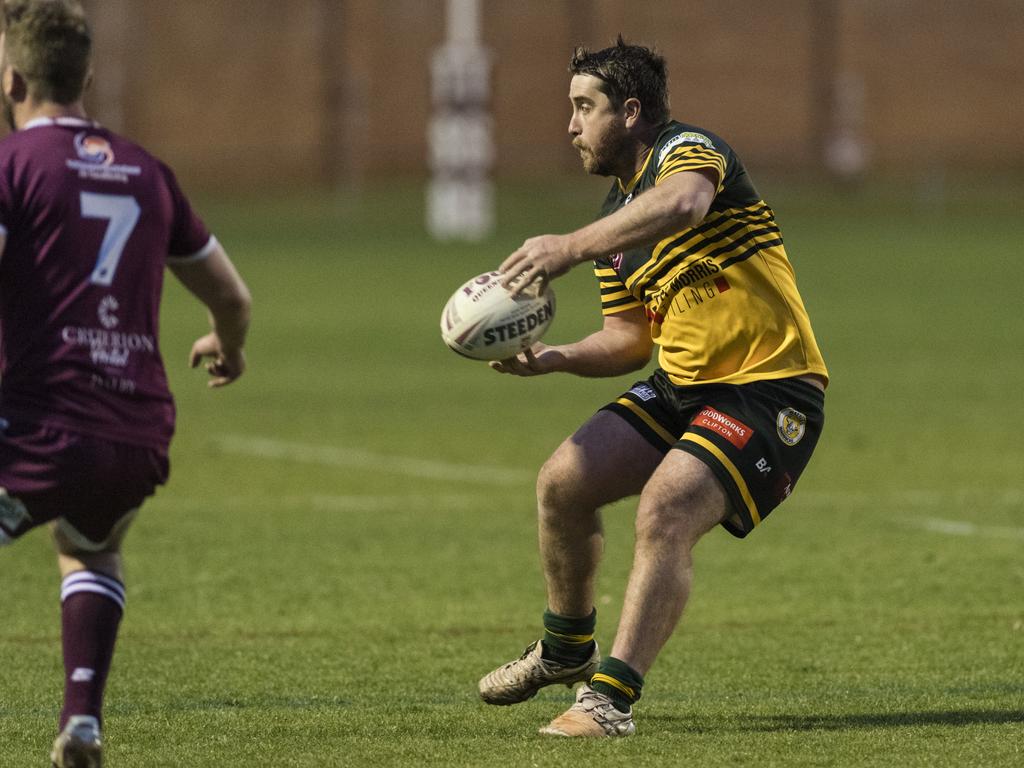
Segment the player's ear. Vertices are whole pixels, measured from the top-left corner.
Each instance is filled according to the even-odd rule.
[[[82,91],[84,93],[89,91],[93,83],[94,75],[94,70],[90,67],[88,71],[84,80]]]
[[[625,100],[623,107],[625,115],[625,123],[627,128],[632,128],[640,118],[642,110],[640,101],[636,97],[632,97]]]
[[[2,78],[2,85],[4,93],[11,102],[18,103],[24,102],[28,96],[28,87],[25,78],[15,69],[9,65],[3,69]]]

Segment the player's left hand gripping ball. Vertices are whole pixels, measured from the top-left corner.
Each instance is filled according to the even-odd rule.
[[[514,296],[501,283],[501,272],[492,271],[473,278],[457,289],[445,306],[440,322],[442,338],[451,349],[463,356],[480,360],[504,360],[523,352],[541,339],[551,325],[555,311],[555,295],[549,284],[536,281]]]

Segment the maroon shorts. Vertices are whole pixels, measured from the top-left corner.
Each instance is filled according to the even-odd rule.
[[[167,451],[114,442],[87,435],[26,423],[0,421],[0,487],[8,496],[0,501],[0,525],[9,537],[16,537],[31,528],[61,517],[91,542],[104,542],[119,520],[135,509],[168,478],[169,466]]]

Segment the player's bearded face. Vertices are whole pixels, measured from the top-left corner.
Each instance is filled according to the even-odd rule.
[[[613,175],[615,168],[620,164],[620,160],[628,142],[628,137],[625,130],[615,123],[609,122],[593,133],[585,139],[581,136],[573,139],[573,146],[579,151],[584,170],[590,174],[606,176]]]
[[[570,83],[570,100],[573,105],[573,113],[569,126],[573,146],[579,152],[585,171],[591,174],[608,176],[615,174],[615,170],[621,166],[624,153],[628,151],[629,137],[622,119],[621,110],[614,107],[606,94],[601,90],[602,84],[598,78],[588,75],[575,75]]]

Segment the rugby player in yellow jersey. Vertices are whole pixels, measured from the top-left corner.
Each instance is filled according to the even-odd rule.
[[[540,732],[560,736],[628,736],[635,731],[631,706],[640,698],[644,678],[681,617],[691,587],[693,546],[717,525],[743,538],[792,492],[821,433],[827,375],[772,211],[758,195],[737,155],[720,137],[706,130],[669,119],[666,68],[660,55],[619,39],[615,46],[595,52],[577,48],[571,62],[569,133],[588,173],[615,177],[598,221],[571,233],[530,238],[500,266],[513,291],[535,280],[553,280],[584,261],[594,261],[604,316],[602,329],[572,344],[553,346],[538,344],[519,357],[491,364],[497,371],[525,377],[562,371],[583,376],[616,376],[645,367],[657,345],[659,368],[595,415],[561,445],[541,469],[538,480],[539,540],[548,598],[543,637],[516,659],[486,675],[479,683],[480,696],[490,704],[511,704],[531,698],[543,685],[580,683],[574,705]],[[595,642],[594,582],[603,546],[600,507],[638,493],[634,561],[611,654],[602,659]]]

